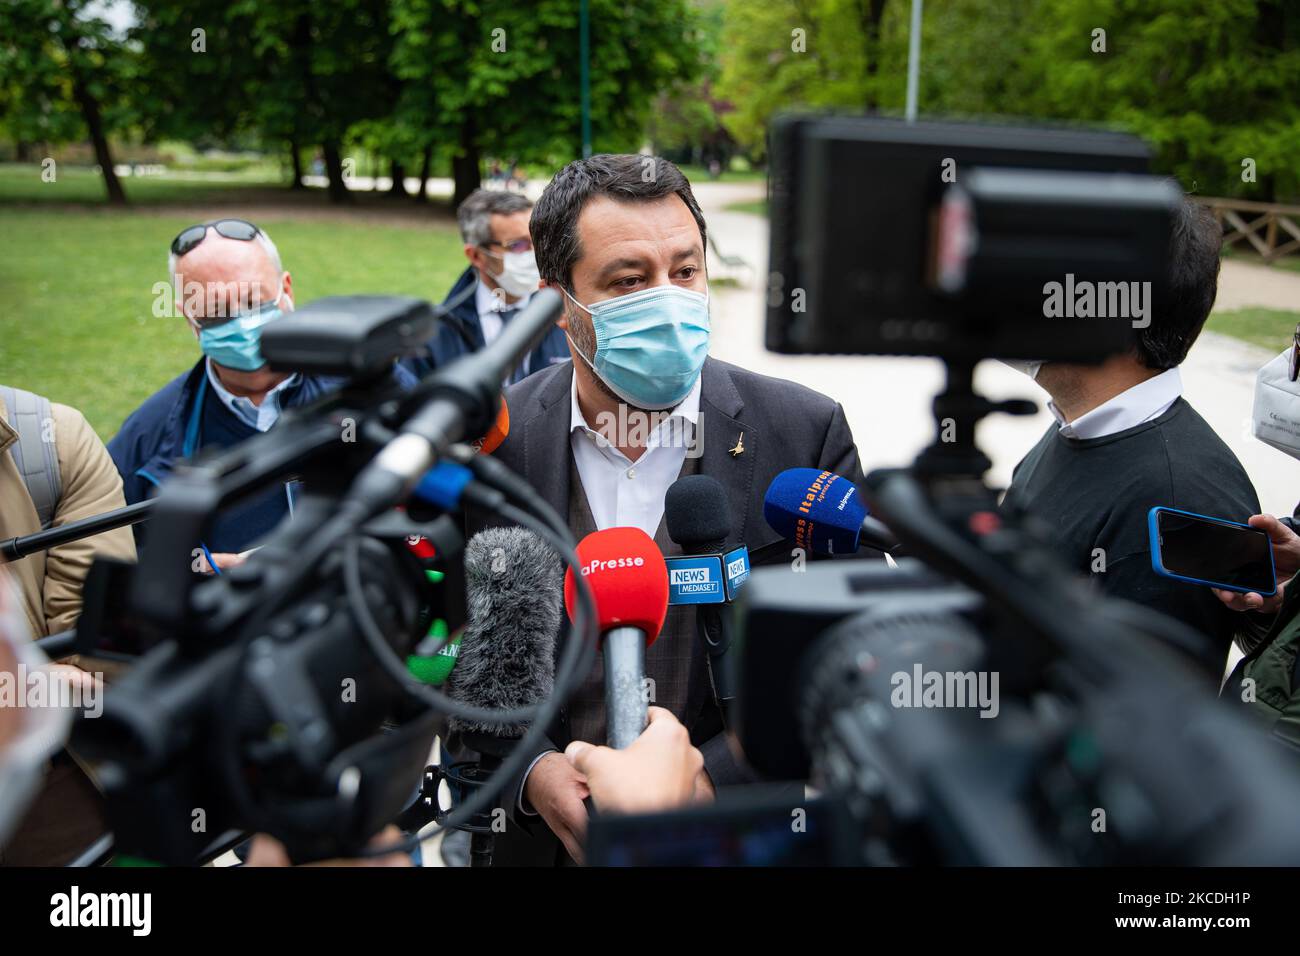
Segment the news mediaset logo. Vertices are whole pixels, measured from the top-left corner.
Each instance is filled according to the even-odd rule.
[[[715,579],[710,564],[693,567],[675,567],[670,569],[670,587],[681,589],[681,593],[712,593],[718,590],[719,584]]]

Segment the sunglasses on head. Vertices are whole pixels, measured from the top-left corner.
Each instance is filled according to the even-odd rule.
[[[173,240],[170,247],[171,253],[178,257],[183,256],[203,242],[209,229],[215,230],[221,236],[232,240],[251,241],[262,231],[252,223],[239,219],[222,219],[207,223],[193,225],[180,232]]]

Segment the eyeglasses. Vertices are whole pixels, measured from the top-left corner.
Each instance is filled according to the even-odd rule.
[[[531,240],[527,238],[521,238],[504,243],[496,241],[491,241],[481,244],[485,246],[502,246],[507,252],[514,253],[519,253],[531,251],[533,247]]]
[[[234,240],[251,241],[262,231],[252,223],[239,219],[220,219],[212,222],[194,225],[186,228],[173,239],[170,248],[171,253],[178,257],[183,256],[203,242],[209,229],[215,230],[219,235]]]
[[[1300,375],[1300,324],[1298,324],[1294,333],[1289,365],[1289,377],[1291,382],[1296,382]]]

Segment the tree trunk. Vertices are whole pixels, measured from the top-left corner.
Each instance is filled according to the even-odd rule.
[[[32,151],[30,143],[20,139],[15,142],[15,161],[21,163],[30,162]]]
[[[875,81],[879,71],[881,47],[881,30],[886,0],[867,0],[865,6],[860,10],[861,20],[865,40],[864,51],[866,59],[867,89],[866,110],[868,114],[876,114],[879,104]]]
[[[391,160],[391,183],[389,194],[390,198],[404,198],[408,195],[405,184],[405,178],[406,174],[404,165],[400,162],[396,160]]]
[[[72,72],[72,86],[74,98],[78,104],[90,135],[97,161],[101,168],[109,203],[123,205],[127,202],[124,190],[115,172],[110,148],[104,129],[98,101],[89,90],[78,70],[74,68]]]
[[[328,178],[328,194],[331,202],[340,203],[350,202],[351,198],[347,185],[344,181],[344,177],[339,143],[334,139],[321,144]]]
[[[480,156],[477,141],[475,120],[472,112],[467,114],[461,125],[459,150],[453,158],[453,173],[454,185],[453,204],[456,208],[476,189],[481,186]]]
[[[427,202],[427,185],[431,170],[431,166],[433,146],[430,142],[425,148],[423,153],[419,177],[419,188],[415,198],[417,202]]]
[[[289,142],[289,148],[291,156],[292,168],[292,180],[291,189],[296,190],[302,190],[306,188],[303,179],[303,172],[299,145],[296,138],[292,138]]]

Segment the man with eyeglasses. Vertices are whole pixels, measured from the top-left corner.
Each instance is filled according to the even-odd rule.
[[[128,504],[151,497],[178,460],[191,458],[203,449],[231,447],[273,427],[283,409],[308,404],[341,383],[337,378],[272,371],[260,352],[261,329],[294,309],[292,279],[270,237],[256,225],[239,219],[225,219],[187,227],[171,242],[168,266],[176,291],[177,308],[194,333],[203,354],[195,366],[163,387],[131,414],[107,447],[122,478]],[[218,569],[238,564],[238,556],[293,512],[294,490],[290,483],[225,512],[200,547],[208,564]],[[413,378],[399,367],[393,372],[404,385],[413,384]]]
[[[419,378],[461,356],[477,351],[495,339],[503,327],[525,306],[540,283],[529,231],[529,217],[533,204],[522,195],[500,190],[478,189],[460,205],[457,215],[466,257],[470,263],[442,302],[448,310],[437,335],[424,351],[403,363]],[[564,334],[555,326],[531,354],[515,369],[504,384],[512,384],[533,373],[570,358]]]

